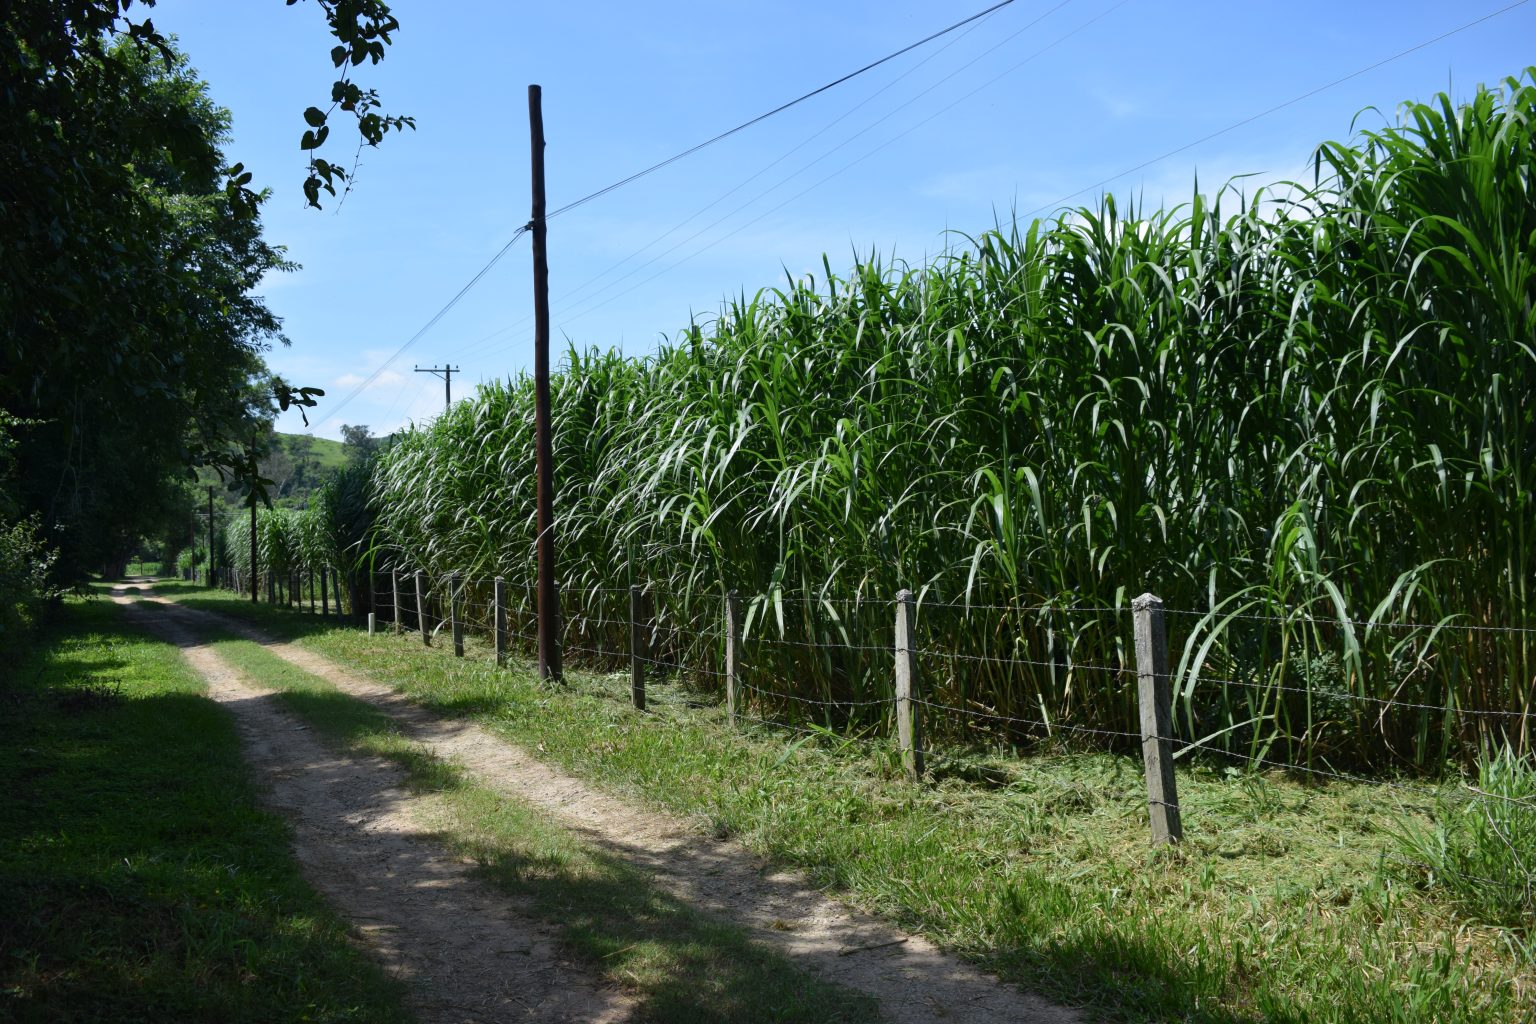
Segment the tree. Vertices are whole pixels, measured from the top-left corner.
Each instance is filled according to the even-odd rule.
[[[13,0],[0,8],[0,408],[18,442],[13,466],[0,469],[0,492],[8,495],[0,526],[26,519],[60,552],[55,575],[74,580],[88,567],[102,567],[150,532],[170,482],[199,463],[236,475],[263,498],[258,448],[247,443],[277,407],[312,406],[319,389],[295,387],[269,374],[260,353],[281,338],[279,322],[251,291],[265,273],[292,268],[260,235],[259,209],[264,198],[240,163],[230,165],[221,150],[229,119],[150,20],[127,17],[133,0]],[[353,115],[362,142],[372,145],[412,121],[379,112],[377,94],[352,82],[353,69],[380,59],[398,23],[380,0],[317,0],[336,43],[330,54],[338,73],[328,110],[308,109],[301,147],[309,156],[305,194],[318,207],[321,191],[334,195],[350,175],[318,156],[337,112]]]
[[[341,429],[344,447],[349,465],[359,465],[367,462],[376,454],[382,443],[382,439],[372,436],[369,425],[343,425]]]

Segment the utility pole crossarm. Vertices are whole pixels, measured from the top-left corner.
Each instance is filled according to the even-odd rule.
[[[418,366],[414,367],[414,372],[423,373],[430,373],[443,379],[445,384],[445,414],[451,407],[451,380],[454,373],[462,372],[462,368],[445,365],[441,367],[422,368]]]

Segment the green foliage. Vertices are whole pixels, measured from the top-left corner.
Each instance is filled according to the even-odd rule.
[[[359,950],[346,925],[305,882],[292,853],[290,832],[279,817],[261,809],[232,718],[204,696],[200,682],[174,646],[152,640],[121,622],[121,610],[100,601],[68,603],[42,649],[0,677],[0,773],[7,781],[0,802],[0,1019],[15,1021],[404,1022],[403,988]]]
[[[40,513],[46,538],[60,549],[59,575],[72,581],[91,569],[111,573],[136,542],[185,510],[169,483],[228,436],[269,413],[271,403],[260,353],[277,336],[278,322],[250,290],[265,273],[289,266],[262,238],[254,209],[231,201],[221,182],[228,114],[213,105],[194,72],[175,51],[145,49],[130,41],[80,40],[81,23],[64,23],[64,6],[32,2],[6,7],[0,73],[9,86],[0,93],[0,250],[0,407],[25,420],[9,488],[23,513]]]
[[[1520,633],[1480,632],[1481,627],[1536,627],[1536,544],[1530,536],[1536,471],[1536,71],[1458,107],[1447,98],[1404,107],[1401,125],[1318,149],[1318,181],[1242,196],[1230,187],[1172,210],[1147,211],[1113,201],[970,238],[921,268],[866,258],[845,278],[803,279],[727,303],[714,323],[691,325],[647,360],[574,350],[553,383],[557,531],[569,642],[584,649],[624,649],[625,586],[642,581],[659,594],[658,657],[707,670],[718,666],[721,595],[734,587],[746,598],[752,669],[765,687],[837,703],[823,724],[879,727],[889,685],[890,599],[904,586],[918,593],[924,678],[934,701],[1020,721],[964,731],[950,715],[933,724],[985,744],[1017,742],[1067,725],[1136,732],[1128,602],[1149,589],[1186,614],[1170,616],[1183,736],[1243,756],[1432,768],[1506,738],[1528,751],[1531,735],[1505,728],[1519,718],[1461,713],[1536,711],[1536,651]],[[404,568],[514,580],[514,628],[528,633],[527,581],[534,566],[532,380],[493,384],[380,456],[376,547]],[[807,717],[794,700],[767,709]]]
[[[1461,788],[1441,801],[1434,827],[1426,830],[1410,817],[1398,823],[1396,838],[1409,870],[1429,887],[1444,890],[1478,920],[1529,933],[1536,921],[1536,767],[1507,745],[1487,752],[1479,761],[1476,786]]]
[[[55,575],[74,582],[91,569],[115,576],[138,538],[183,515],[178,502],[163,500],[174,477],[199,464],[238,478],[268,499],[253,453],[236,443],[276,409],[312,408],[323,391],[269,376],[259,353],[280,337],[278,321],[250,291],[269,272],[291,268],[279,251],[262,241],[258,214],[265,197],[241,163],[228,166],[221,148],[229,129],[228,114],[212,104],[196,74],[150,20],[130,18],[131,0],[20,0],[0,7],[0,250],[0,407],[26,421],[21,461],[5,484],[23,513],[39,513],[46,541],[60,550]],[[312,205],[350,174],[315,153],[336,109],[355,118],[359,145],[377,145],[387,132],[415,126],[410,118],[381,113],[377,94],[352,81],[354,67],[381,59],[398,23],[383,0],[320,0],[338,69],[330,109],[306,111],[309,156],[305,192]]]
[[[5,488],[0,487],[0,660],[17,657],[36,626],[47,600],[53,596],[49,581],[50,570],[57,553],[45,546],[38,534],[39,523],[36,516],[18,520],[19,508]],[[19,426],[27,426],[0,408],[0,481],[4,481],[13,470],[14,432]]]
[[[45,602],[57,595],[49,583],[50,569],[56,555],[41,542],[36,516],[0,528],[0,659],[11,659],[18,655],[38,625]]]

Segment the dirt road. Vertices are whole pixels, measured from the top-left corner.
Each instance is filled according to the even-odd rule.
[[[984,1024],[1066,1024],[1082,1017],[1017,990],[942,952],[924,939],[828,898],[795,872],[774,869],[735,844],[704,838],[667,813],[632,806],[558,770],[469,721],[440,719],[391,689],[296,646],[278,642],[243,623],[151,598],[132,610],[137,619],[178,644],[209,681],[211,695],[236,713],[253,763],[269,782],[273,805],[296,822],[300,856],[323,892],[356,921],[390,964],[420,979],[419,990],[454,994],[423,997],[423,1020],[623,1020],[629,1006],[621,993],[605,991],[576,966],[562,960],[550,932],[520,914],[502,894],[490,895],[460,867],[413,836],[411,803],[391,766],[331,754],[259,689],[197,640],[210,624],[262,643],[268,651],[391,715],[407,737],[464,766],[480,784],[546,810],[575,833],[646,871],[665,892],[747,929],[753,938],[826,980],[876,997],[884,1019],[905,1024],[940,1020]],[[467,938],[463,915],[473,912],[478,933]]]

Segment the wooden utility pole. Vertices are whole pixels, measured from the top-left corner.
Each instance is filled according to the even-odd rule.
[[[544,140],[540,85],[528,86],[531,153],[532,216],[529,225],[532,238],[535,330],[535,416],[537,495],[536,508],[538,581],[537,585],[538,657],[540,678],[560,679],[561,669],[558,628],[559,618],[558,597],[555,584],[555,550],[553,530],[553,460],[550,411],[549,356],[550,326],[549,322],[546,205],[544,163]]]
[[[445,381],[445,414],[451,407],[451,379],[453,374],[461,371],[461,367],[454,367],[446,365],[442,367],[422,368],[418,366],[414,367],[414,372],[424,372],[439,376]]]
[[[253,604],[258,603],[258,576],[257,512],[255,491],[250,494],[251,513],[250,532],[251,600]]]
[[[251,509],[250,530],[250,540],[251,600],[253,604],[258,603],[258,584],[257,505],[256,481],[252,479],[249,497]],[[250,450],[250,466],[253,477],[257,476],[256,439],[253,434]]]

